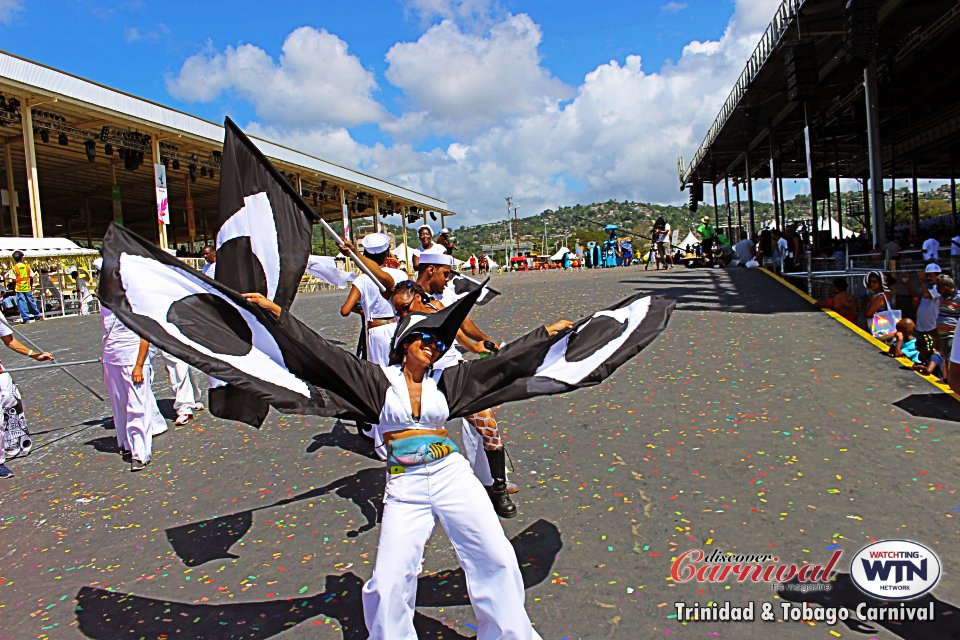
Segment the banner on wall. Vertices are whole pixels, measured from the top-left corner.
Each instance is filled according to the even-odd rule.
[[[166,169],[163,164],[154,164],[157,211],[157,219],[159,224],[169,225],[169,205],[167,189],[167,184]]]
[[[123,226],[123,221],[122,204],[120,187],[117,183],[112,186],[112,197],[113,219],[117,225]]]
[[[187,195],[186,198],[186,210],[188,234],[192,243],[196,237],[196,231],[195,208],[193,196]]]

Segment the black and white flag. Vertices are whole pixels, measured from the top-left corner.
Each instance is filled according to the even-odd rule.
[[[500,294],[500,292],[472,278],[463,274],[455,274],[446,287],[451,287],[454,294],[453,300],[458,300],[464,297],[468,293],[479,287],[483,288],[480,296],[476,303],[479,306],[484,305]]]
[[[125,325],[146,340],[237,390],[238,396],[266,403],[288,413],[324,415],[359,420],[377,419],[387,386],[378,366],[367,363],[324,340],[285,311],[279,321],[268,312],[244,300],[242,296],[163,252],[158,247],[127,229],[111,224],[104,238],[104,253],[98,297]]]
[[[216,239],[217,270],[215,278],[237,293],[259,292],[286,310],[293,301],[311,253],[312,222],[316,214],[289,183],[230,118],[226,118],[224,145],[220,173],[219,216]],[[209,407],[212,414],[222,418],[241,421],[260,427],[268,412],[268,405],[228,385],[211,387],[209,394]]]
[[[451,419],[505,403],[543,395],[563,393],[598,384],[652,342],[665,329],[676,304],[674,300],[643,294],[637,294],[576,322],[572,330],[563,332],[551,337],[542,327],[506,345],[497,353],[485,359],[471,361],[444,370],[440,385],[448,399]]]

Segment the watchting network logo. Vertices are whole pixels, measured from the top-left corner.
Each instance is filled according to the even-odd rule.
[[[907,540],[884,540],[864,547],[853,557],[850,567],[850,576],[855,585],[865,594],[884,600],[908,600],[916,598],[931,590],[939,581],[941,574],[941,562],[933,551],[923,545]]]

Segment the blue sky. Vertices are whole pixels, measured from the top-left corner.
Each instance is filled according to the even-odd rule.
[[[138,1],[103,3],[87,0],[0,0],[0,47],[13,53],[218,122],[226,113],[253,132],[317,155],[446,199],[461,223],[482,221],[500,210],[504,195],[513,195],[524,214],[575,202],[626,198],[660,202],[682,202],[675,173],[677,155],[691,156],[775,8],[777,0],[615,2],[451,0],[202,3]]]

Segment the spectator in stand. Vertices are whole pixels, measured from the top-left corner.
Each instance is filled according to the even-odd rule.
[[[878,271],[870,271],[864,279],[864,283],[865,289],[861,292],[861,296],[864,302],[865,313],[864,314],[868,325],[876,312],[886,309],[888,305],[893,309],[893,296],[885,289],[883,275]]]
[[[896,270],[896,262],[902,249],[900,245],[892,235],[889,240],[883,245],[884,259],[884,263],[891,272]]]
[[[825,301],[817,303],[819,307],[831,309],[850,322],[855,324],[857,319],[857,306],[856,301],[852,295],[848,292],[848,286],[845,278],[835,278],[832,283],[832,296]]]
[[[940,243],[931,232],[927,232],[927,237],[922,246],[922,252],[924,261],[928,263],[936,263],[939,258]]]
[[[788,240],[777,230],[773,230],[773,238],[775,242],[775,259],[780,272],[784,271],[786,258],[789,252]]]
[[[940,342],[946,352],[952,348],[953,337],[960,318],[960,294],[956,291],[955,282],[949,275],[941,274],[937,279],[937,289],[940,294],[937,326]]]
[[[910,296],[919,299],[916,315],[916,331],[919,337],[928,335],[934,340],[935,346],[939,346],[939,339],[937,329],[937,320],[939,313],[939,302],[940,294],[937,289],[937,279],[941,272],[941,268],[935,263],[931,263],[918,273],[920,287],[919,292],[913,289],[909,275],[903,274],[902,280]]]
[[[757,255],[756,260],[763,266],[768,269],[774,267],[774,246],[773,237],[770,229],[763,229],[760,233],[759,238]]]

